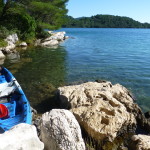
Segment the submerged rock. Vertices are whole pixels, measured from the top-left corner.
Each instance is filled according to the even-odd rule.
[[[137,116],[139,115],[143,116],[141,109],[139,108],[137,104],[135,104],[132,96],[128,90],[124,87],[118,84],[114,85],[113,85],[109,82],[105,81],[107,82],[96,83],[98,82],[89,82],[79,85],[60,87],[58,90],[58,95],[60,102],[61,107],[64,108],[68,108],[72,111],[79,123],[82,127],[88,134],[90,136],[96,140],[101,141],[105,140],[112,141],[119,135],[122,135],[130,133],[128,132],[134,133],[137,127]]]
[[[19,52],[15,51],[11,53],[6,55],[7,59],[12,63],[16,63],[20,61],[20,56]]]
[[[75,118],[71,112],[67,110],[58,109],[54,109],[42,115],[41,126],[41,139],[44,143],[47,150],[85,150],[85,145],[82,138],[81,133],[81,131],[78,123]]]
[[[0,150],[42,150],[44,149],[44,145],[39,139],[37,135],[37,134],[35,126],[31,125],[25,124],[22,123],[15,126],[10,130],[5,132],[6,133],[0,134],[0,141],[1,145],[0,146]]]

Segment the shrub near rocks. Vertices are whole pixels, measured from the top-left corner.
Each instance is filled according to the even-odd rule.
[[[3,39],[0,39],[0,47],[6,47],[7,46],[7,42]]]

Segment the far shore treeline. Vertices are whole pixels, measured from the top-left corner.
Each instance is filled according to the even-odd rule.
[[[109,15],[97,15],[89,17],[86,17],[74,18],[70,16],[66,16],[68,11],[66,7],[67,3],[70,0],[0,0],[0,47],[4,47],[8,44],[7,43],[4,39],[9,35],[13,33],[17,33],[21,41],[26,41],[27,43],[31,43],[38,38],[45,38],[49,36],[48,31],[47,33],[44,29],[54,30],[58,29],[62,27],[67,28],[150,28],[150,24],[148,23],[141,23],[130,18],[126,17],[117,16]]]
[[[132,19],[133,18],[125,17],[110,15],[94,15],[96,16],[86,17],[74,18],[70,16],[66,16],[66,20],[64,25],[63,23],[63,27],[66,28],[150,28],[150,24],[146,23],[141,23]]]
[[[20,39],[30,43],[32,43],[33,40],[37,38],[42,38],[46,37],[48,33],[44,31],[44,29],[48,29],[53,30],[61,28],[62,24],[64,24],[64,17],[67,13],[68,11],[66,8],[66,4],[69,0],[0,0],[0,46],[5,45],[5,41],[3,39],[7,36],[12,33],[17,33]]]

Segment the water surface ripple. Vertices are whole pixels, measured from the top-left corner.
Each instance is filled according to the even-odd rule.
[[[86,29],[64,29],[70,37],[74,38],[69,40],[62,44],[65,48],[67,52],[66,66],[67,68],[67,82],[87,80],[103,79],[111,81],[113,83],[119,83],[123,85],[132,91],[137,99],[138,104],[147,112],[150,108],[150,29]]]
[[[6,67],[13,71],[17,79],[18,79],[30,100],[34,103],[32,98],[30,98],[30,95],[34,95],[35,99],[41,98],[37,93],[36,89],[34,89],[35,85],[45,84],[49,82],[51,84],[57,87],[62,84],[66,84],[74,82],[87,81],[93,81],[97,79],[102,79],[111,81],[114,84],[119,83],[126,87],[133,92],[136,98],[138,103],[144,111],[150,110],[150,29],[99,29],[77,28],[69,29],[71,28],[60,29],[66,32],[68,36],[72,37],[64,42],[57,48],[29,48],[23,52],[22,50],[20,53],[20,61],[12,64],[8,58],[5,62]]]

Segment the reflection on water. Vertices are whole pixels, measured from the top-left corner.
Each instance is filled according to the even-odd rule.
[[[55,88],[65,83],[65,60],[66,52],[64,48],[65,47],[51,48],[47,48],[33,47],[23,51],[21,51],[15,54],[10,55],[9,54],[5,62],[4,66],[8,68],[14,75],[18,81],[21,85],[32,106],[35,108],[40,109],[39,107],[43,107],[47,105],[46,104],[40,105],[44,100],[46,101],[50,100],[53,95],[53,90],[54,92]]]
[[[19,52],[16,51],[16,52],[11,53],[7,55],[7,59],[11,62],[9,63],[16,63],[20,61],[20,56]]]

